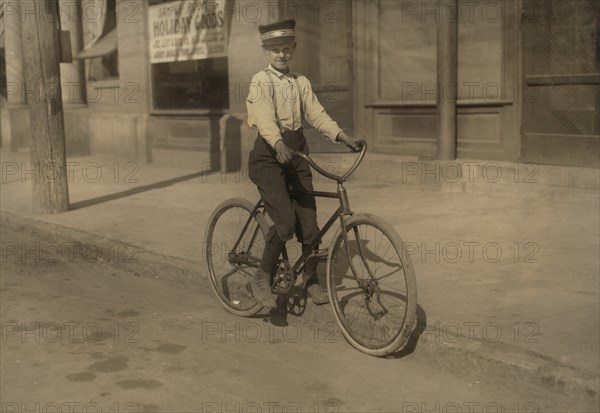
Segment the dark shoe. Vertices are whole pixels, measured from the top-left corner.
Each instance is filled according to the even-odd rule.
[[[270,309],[276,307],[276,303],[275,296],[271,293],[270,278],[269,274],[265,272],[258,268],[250,284],[255,298],[258,302],[262,304],[264,308]]]
[[[284,327],[288,326],[287,317],[287,312],[286,305],[287,303],[286,296],[280,295],[276,298],[277,307],[270,310],[269,317],[271,324],[278,327]]]

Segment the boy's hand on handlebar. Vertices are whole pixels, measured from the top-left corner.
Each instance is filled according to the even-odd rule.
[[[337,139],[340,142],[342,142],[353,151],[357,152],[361,150],[362,146],[359,140],[353,138],[342,131],[338,134]]]
[[[282,141],[284,140],[280,140],[276,142],[274,149],[276,150],[276,158],[279,163],[284,164],[289,162],[293,159],[294,155],[292,150]]]

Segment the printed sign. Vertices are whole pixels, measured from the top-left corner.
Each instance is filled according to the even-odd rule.
[[[216,57],[223,57],[227,55],[227,27],[225,11],[225,0],[178,0],[149,7],[149,31],[151,63],[182,61],[204,59]]]

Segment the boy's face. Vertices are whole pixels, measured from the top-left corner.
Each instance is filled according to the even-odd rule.
[[[268,59],[270,64],[276,69],[282,72],[286,72],[289,68],[288,64],[291,60],[296,47],[296,42],[292,39],[283,41],[271,44],[263,45],[263,49]]]

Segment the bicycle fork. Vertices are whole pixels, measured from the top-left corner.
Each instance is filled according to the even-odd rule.
[[[340,221],[344,238],[344,245],[348,260],[349,266],[358,285],[363,291],[366,302],[366,307],[371,316],[376,320],[382,317],[389,312],[381,301],[378,282],[373,273],[366,259],[361,241],[360,234],[358,227],[354,227],[353,229],[357,245],[358,252],[362,263],[366,269],[370,279],[366,280],[358,276],[358,273],[351,259],[347,225],[344,216],[352,214],[349,204],[345,188],[340,184],[338,184],[338,193],[340,194],[341,208]],[[374,295],[380,308],[379,312],[374,312],[369,305]]]

